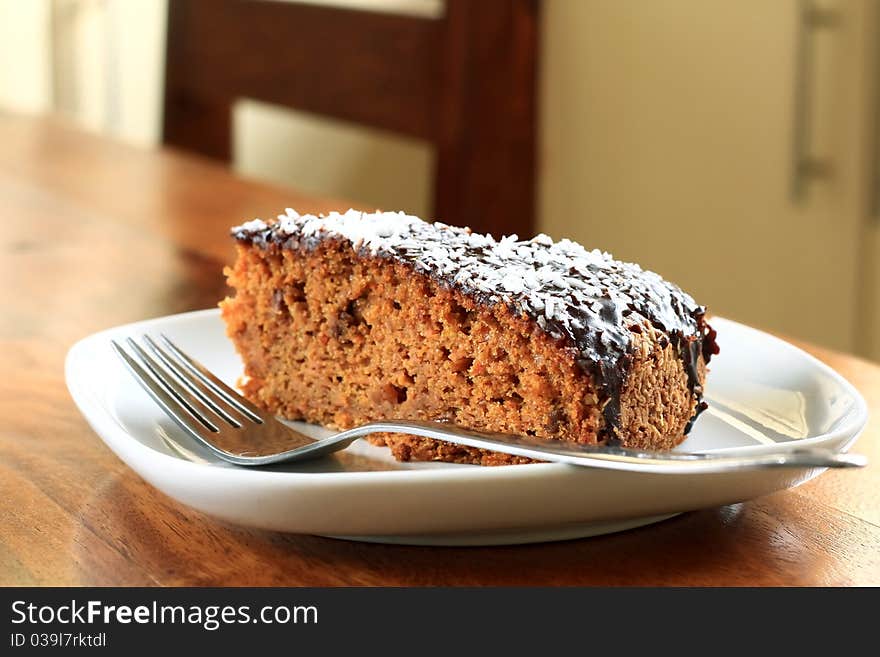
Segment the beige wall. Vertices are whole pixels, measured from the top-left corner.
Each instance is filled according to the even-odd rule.
[[[0,109],[24,112],[43,112],[49,110],[51,103],[51,77],[49,41],[50,9],[49,0],[33,0],[29,3],[18,0],[0,0]]]
[[[51,42],[45,46],[50,54],[54,97],[52,105],[54,110],[74,118],[85,127],[121,138],[135,144],[147,146],[158,143],[164,71],[164,43],[167,0],[50,0],[48,17]]]
[[[549,1],[543,19],[541,227],[553,237],[566,236],[654,270],[685,288],[712,311],[754,326],[831,347],[877,357],[859,333],[873,333],[867,318],[878,305],[877,293],[867,291],[860,265],[876,261],[876,251],[863,248],[865,155],[876,119],[865,117],[877,55],[866,46],[876,42],[876,19],[866,18],[867,0],[833,0],[839,19],[832,27],[812,28],[800,15],[798,0],[669,0],[631,3],[608,0]],[[795,158],[794,143],[806,143],[807,156],[827,164],[822,175],[804,184],[806,193],[795,199],[791,183],[806,157]],[[799,44],[812,45],[808,68],[798,64]],[[809,83],[808,92],[798,93],[798,79]],[[799,110],[808,113],[803,123],[797,120]]]

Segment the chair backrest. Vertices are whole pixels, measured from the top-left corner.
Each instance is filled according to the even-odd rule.
[[[452,224],[467,225],[480,232],[531,234],[535,209],[536,95],[538,0],[446,0],[443,16],[431,18],[265,0],[169,0],[163,142],[226,161],[231,157],[231,110],[236,98],[251,98],[428,140],[436,149],[434,180],[434,216]]]

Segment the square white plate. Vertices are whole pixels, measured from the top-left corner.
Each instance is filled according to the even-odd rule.
[[[823,472],[819,469],[781,468],[729,473],[683,474],[639,474],[556,464],[486,467],[437,463],[397,463],[386,450],[360,440],[344,452],[312,462],[261,469],[244,469],[221,462],[186,437],[133,380],[109,345],[111,338],[163,333],[232,386],[243,369],[216,309],[160,318],[110,329],[85,338],[72,347],[66,360],[66,379],[72,397],[97,434],[126,463],[153,486],[183,504],[228,522],[273,530],[345,537],[382,542],[446,545],[510,544],[590,536],[647,524],[681,512],[739,502],[802,483]],[[744,452],[810,445],[846,450],[868,421],[865,402],[855,389],[834,371],[802,351],[770,335],[721,318],[713,319],[722,353],[712,360],[707,388],[708,408],[678,451],[734,450]],[[192,447],[185,456],[166,445],[163,434]],[[298,427],[318,437],[326,430],[296,423]]]

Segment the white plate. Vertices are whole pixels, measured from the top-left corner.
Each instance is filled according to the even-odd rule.
[[[748,472],[695,474],[640,474],[552,464],[487,467],[438,463],[396,463],[385,450],[360,440],[346,451],[318,461],[266,469],[245,469],[222,463],[187,438],[146,395],[126,371],[108,344],[111,337],[163,332],[232,385],[241,373],[241,363],[227,337],[217,309],[154,319],[112,329],[85,338],[72,347],[66,359],[66,378],[71,395],[95,431],[126,464],[159,490],[190,507],[232,523],[279,531],[346,537],[381,542],[446,545],[509,544],[592,536],[651,523],[681,512],[739,502],[800,484],[823,472],[816,469],[767,469]],[[845,450],[857,437],[867,421],[866,403],[851,385],[827,366],[781,340],[731,321],[714,318],[722,353],[712,361],[707,393],[710,404],[679,451],[735,450],[746,452],[809,444]],[[162,436],[166,433],[193,447],[186,458],[169,448]],[[318,436],[323,429],[299,425]]]

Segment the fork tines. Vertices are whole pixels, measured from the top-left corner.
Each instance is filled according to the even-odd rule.
[[[205,431],[215,434],[242,427],[244,423],[263,423],[262,412],[244,399],[198,362],[183,352],[165,335],[160,335],[158,341],[147,335],[143,335],[142,340],[146,348],[130,337],[125,339],[128,350],[115,340],[111,341],[113,347],[138,382],[160,407],[182,428],[197,439],[203,440]]]

